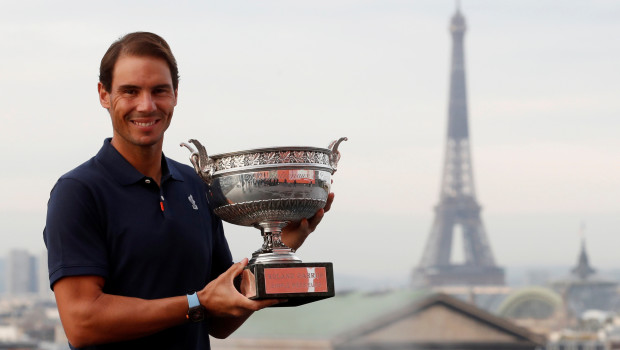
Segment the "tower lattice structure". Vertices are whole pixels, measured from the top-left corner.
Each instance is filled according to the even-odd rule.
[[[497,267],[481,218],[481,208],[476,198],[470,147],[464,53],[464,36],[466,29],[465,19],[458,8],[451,20],[450,29],[452,37],[452,55],[448,115],[447,136],[439,203],[435,208],[435,216],[432,228],[421,260],[414,272],[414,283],[418,285],[431,286],[460,285],[504,285],[504,270]],[[462,234],[464,262],[458,263],[451,261],[454,239],[456,233]]]

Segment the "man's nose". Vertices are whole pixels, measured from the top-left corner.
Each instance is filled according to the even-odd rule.
[[[156,110],[156,107],[155,102],[151,93],[147,92],[143,92],[140,97],[138,103],[137,110],[140,112],[150,112]]]

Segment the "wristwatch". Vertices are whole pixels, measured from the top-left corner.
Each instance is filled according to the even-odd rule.
[[[186,317],[193,322],[200,322],[204,320],[206,311],[205,307],[201,305],[198,297],[196,292],[187,295],[189,307]]]

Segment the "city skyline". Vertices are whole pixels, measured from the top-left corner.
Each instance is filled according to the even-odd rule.
[[[264,146],[294,145],[327,146],[331,140],[345,135],[350,139],[339,148],[343,155],[332,186],[337,198],[332,211],[298,253],[306,261],[333,261],[336,273],[407,276],[420,259],[439,193],[447,111],[450,50],[449,21],[455,10],[454,1],[358,1],[295,3],[274,0],[257,3],[242,1],[213,4],[142,2],[126,5],[123,13],[71,0],[58,6],[41,1],[26,1],[8,5],[2,16],[0,43],[10,53],[0,58],[1,96],[0,160],[6,167],[0,179],[0,254],[5,255],[9,248],[23,248],[35,253],[44,248],[42,237],[46,202],[56,178],[92,156],[111,133],[109,118],[96,99],[96,85],[99,59],[112,41],[128,31],[150,30],[166,37],[177,57],[181,76],[178,107],[164,144],[165,154],[188,165],[188,152],[177,145],[192,137],[200,140],[211,154]],[[466,65],[476,191],[497,265],[572,265],[580,246],[580,226],[585,222],[585,236],[593,267],[620,267],[620,259],[611,248],[620,238],[620,138],[619,70],[620,46],[614,36],[620,28],[620,4],[612,1],[578,2],[510,1],[462,0],[460,8],[467,20]],[[250,255],[261,243],[256,229],[225,225],[235,260]],[[152,7],[153,17],[136,17],[146,5]]]

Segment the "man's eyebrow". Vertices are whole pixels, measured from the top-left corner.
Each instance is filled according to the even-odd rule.
[[[151,88],[153,89],[168,89],[172,90],[173,88],[171,84],[159,84],[161,85],[157,85],[153,87]]]
[[[118,86],[118,90],[135,90],[133,89],[139,90],[143,88],[143,87],[135,85],[129,84],[125,84],[127,85],[122,85]],[[152,87],[151,89],[168,89],[172,90],[173,88],[171,84],[160,84]]]
[[[135,85],[127,84],[126,85],[122,85],[118,86],[118,90],[123,90],[136,89],[140,89],[140,87]]]

